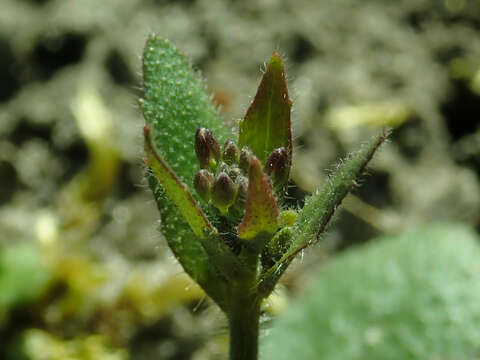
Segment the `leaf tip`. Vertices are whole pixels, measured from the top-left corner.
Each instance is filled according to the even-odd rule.
[[[249,177],[249,184],[247,190],[247,199],[245,215],[237,229],[240,238],[247,239],[251,239],[264,232],[273,234],[278,228],[278,221],[279,213],[276,199],[274,195],[268,179],[262,169],[262,166],[258,157],[252,156],[250,164]]]
[[[277,66],[281,66],[283,69],[283,61],[281,55],[276,51],[274,51],[271,57],[269,62],[269,66],[272,65]]]

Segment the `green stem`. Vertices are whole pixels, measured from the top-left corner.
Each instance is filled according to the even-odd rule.
[[[229,313],[230,339],[230,360],[257,360],[258,356],[259,320],[260,314],[260,306],[261,300],[256,292],[252,292],[251,281],[242,281],[237,284],[232,284],[232,296],[230,304]]]
[[[228,316],[230,331],[230,360],[258,360],[258,354],[259,322],[260,314],[260,309],[262,298],[258,293],[257,288],[257,271],[259,259],[259,254],[257,250],[244,248],[239,257],[248,270],[231,281],[230,286]]]

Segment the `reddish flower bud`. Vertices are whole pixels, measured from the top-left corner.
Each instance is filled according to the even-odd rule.
[[[194,187],[197,193],[203,200],[207,201],[209,200],[214,181],[214,176],[208,170],[202,169],[196,173],[194,180]]]
[[[212,157],[217,163],[220,159],[221,154],[220,151],[220,146],[217,140],[211,131],[205,128],[200,128],[196,130],[195,139],[195,151],[201,167],[203,169],[212,167]]]
[[[221,157],[221,152],[220,145],[218,141],[211,131],[208,130],[206,134],[206,138],[208,146],[213,157],[217,162],[220,161]]]
[[[214,182],[211,194],[212,201],[214,206],[218,208],[223,214],[227,212],[229,207],[232,205],[236,197],[237,190],[236,186],[232,180],[225,172],[221,172],[216,178]]]
[[[221,163],[220,161],[220,164],[217,169],[218,170],[217,173],[224,172],[228,174],[229,174],[230,168],[226,163],[222,161]]]
[[[248,174],[252,157],[253,155],[252,151],[247,147],[243,147],[241,151],[240,156],[239,164],[240,168],[244,173],[244,174]]]
[[[273,187],[277,189],[283,187],[287,183],[289,175],[290,168],[290,164],[288,152],[284,147],[282,147],[272,151],[268,157],[265,164],[264,171],[267,175],[269,175],[273,183]]]
[[[242,172],[240,168],[236,167],[233,167],[229,169],[228,174],[235,183],[237,182],[236,179],[240,176],[242,176]]]
[[[233,165],[239,161],[239,150],[236,144],[231,140],[227,140],[224,145],[223,156],[223,161],[229,165]]]
[[[238,176],[235,182],[237,185],[237,198],[235,204],[236,208],[241,209],[243,210],[247,199],[248,179],[244,176]]]

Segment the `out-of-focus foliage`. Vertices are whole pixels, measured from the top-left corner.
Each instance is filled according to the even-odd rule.
[[[38,360],[68,360],[98,359],[107,360],[126,360],[128,356],[125,350],[109,348],[105,343],[105,339],[97,335],[92,335],[72,340],[62,341],[41,330],[35,329],[30,329],[22,337],[24,355],[27,359]]]
[[[463,225],[450,224],[428,226],[414,232],[372,240],[372,244],[339,256],[329,264],[317,271],[313,286],[279,318],[272,331],[266,338],[263,359],[399,359],[475,359],[480,346],[480,310],[477,305],[480,301],[480,284],[478,280],[480,273],[480,240],[476,233]]]
[[[401,229],[432,219],[453,219],[480,227],[480,132],[478,122],[480,110],[480,2],[476,0],[408,0],[400,2],[371,0],[327,0],[323,1],[225,0],[2,0],[0,15],[0,242],[3,250],[21,243],[36,243],[37,257],[51,275],[49,289],[24,317],[13,311],[1,331],[0,355],[25,329],[40,328],[61,340],[84,336],[86,331],[103,334],[106,342],[129,348],[132,359],[174,359],[209,352],[198,348],[213,334],[222,335],[221,317],[200,306],[196,313],[175,305],[184,302],[195,305],[202,295],[180,273],[155,229],[157,211],[143,187],[141,116],[134,102],[139,95],[140,55],[148,33],[154,31],[175,43],[204,72],[215,101],[221,105],[224,117],[231,122],[244,114],[260,76],[258,65],[276,49],[287,57],[290,93],[295,101],[292,121],[296,141],[293,178],[304,191],[313,191],[325,178],[324,169],[366,136],[365,132],[386,122],[397,127],[391,143],[374,163],[374,174],[345,205],[349,212],[340,217],[325,244],[327,248],[365,241],[380,231]],[[325,247],[304,258],[303,267],[324,258]],[[303,191],[292,188],[293,202],[302,201]],[[299,272],[286,273],[286,284],[293,284]],[[222,346],[205,345],[214,352]]]
[[[8,311],[14,306],[25,306],[39,299],[45,292],[49,283],[50,275],[46,267],[41,262],[39,255],[34,247],[29,244],[19,244],[0,249],[0,328],[8,315]]]

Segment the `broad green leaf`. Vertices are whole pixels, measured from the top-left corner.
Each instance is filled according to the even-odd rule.
[[[290,116],[292,102],[289,97],[286,83],[285,70],[279,53],[274,53],[271,58],[263,76],[255,97],[246,114],[245,118],[241,121],[239,131],[239,148],[248,146],[264,165],[267,156],[275,149],[284,147],[288,150],[291,160],[292,148],[292,140]]]
[[[227,292],[226,284],[219,274],[217,270],[211,263],[210,259],[201,244],[201,238],[197,238],[178,209],[167,196],[164,189],[158,183],[155,177],[152,173],[147,173],[147,177],[154,194],[156,201],[162,220],[161,227],[161,231],[164,235],[169,246],[175,256],[180,263],[187,274],[204,289],[207,294],[226,312],[227,306],[225,301]]]
[[[194,149],[194,138],[196,130],[200,127],[205,127],[212,131],[221,143],[225,141],[229,134],[205,90],[205,86],[199,76],[194,72],[188,59],[182,54],[167,40],[152,35],[147,41],[143,55],[143,68],[144,98],[139,101],[147,124],[151,126],[153,143],[171,169],[177,174],[181,181],[191,187],[195,173],[199,166]]]
[[[187,186],[180,181],[176,175],[168,166],[162,157],[158,154],[153,145],[150,132],[151,132],[150,126],[145,126],[144,130],[146,159],[148,165],[152,170],[156,178],[160,183],[165,191],[169,199],[173,202],[185,219],[196,236],[201,238],[205,237],[205,233],[217,232],[208,220],[203,212],[197,204]]]
[[[447,224],[429,226],[422,229],[397,236],[378,238],[365,246],[340,255],[318,271],[311,287],[278,318],[262,347],[264,360],[296,359],[300,360],[321,359],[337,360],[354,359],[382,360],[431,359],[477,359],[480,346],[480,251],[478,234],[466,226]]]
[[[239,237],[243,239],[251,239],[262,233],[273,234],[278,228],[278,221],[279,213],[276,200],[274,196],[269,182],[258,159],[254,155],[251,159],[249,174],[249,182],[247,190],[247,199],[244,216],[237,229]]]
[[[303,208],[299,213],[293,231],[296,235],[293,240],[291,247],[273,267],[266,271],[262,278],[261,285],[267,293],[273,290],[273,286],[286,269],[293,258],[304,249],[316,242],[326,229],[336,210],[346,196],[356,185],[358,180],[363,174],[366,167],[382,143],[386,140],[388,133],[383,132],[363,146],[359,151],[350,155],[339,167],[336,172],[332,175],[323,188],[308,198]]]
[[[194,136],[198,127],[207,127],[222,141],[227,138],[228,132],[223,125],[217,112],[206,93],[204,84],[193,70],[188,59],[169,42],[153,35],[147,40],[143,55],[143,72],[144,98],[138,101],[147,123],[152,129],[152,141],[155,148],[168,166],[178,177],[180,181],[188,186],[193,185],[193,178],[198,166],[194,148]],[[148,179],[160,212],[162,220],[161,230],[174,254],[189,275],[225,310],[225,284],[210,261],[198,237],[193,233],[184,217],[173,203],[154,175],[148,173]],[[199,226],[195,225],[197,234]]]
[[[219,278],[215,268],[211,263],[209,255],[214,255],[214,260],[225,258],[224,253],[217,250],[227,250],[220,247],[220,243],[215,246],[212,242],[213,234],[217,232],[205,216],[203,212],[198,206],[186,185],[182,183],[153,147],[150,135],[150,129],[147,125],[144,130],[146,158],[147,163],[154,173],[149,175],[149,179],[158,193],[154,193],[162,218],[162,231],[165,235],[169,246],[188,274],[223,308],[224,294],[224,285],[223,280]]]

